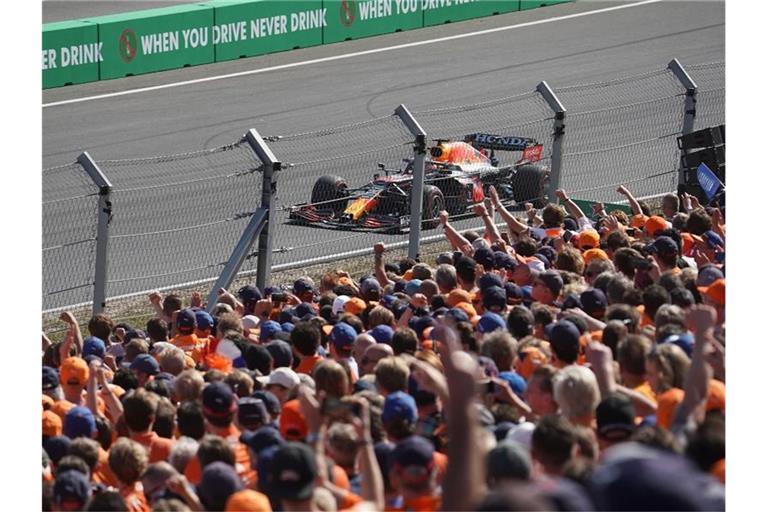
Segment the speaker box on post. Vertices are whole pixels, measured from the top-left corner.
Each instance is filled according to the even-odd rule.
[[[725,141],[724,136],[724,124],[719,127],[712,127],[696,131],[692,133],[678,137],[677,141],[679,149],[689,150],[723,145]]]

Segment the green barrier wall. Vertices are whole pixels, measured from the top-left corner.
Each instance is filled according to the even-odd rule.
[[[421,0],[424,11],[424,26],[429,26],[487,16],[519,10],[519,0]]]
[[[240,58],[382,34],[572,1],[568,0],[211,0],[205,3],[183,5],[88,19],[45,24],[43,28],[43,88],[96,81]]]
[[[43,88],[47,88],[95,81],[99,80],[99,62],[103,53],[98,41],[98,25],[87,21],[77,20],[45,24],[43,28],[42,39],[42,52]]]
[[[389,33],[423,27],[423,18],[421,10],[421,0],[323,0],[323,6],[326,12],[327,25],[323,31],[323,44]]]
[[[208,6],[192,5],[154,9],[118,15],[95,18],[99,25],[99,37],[103,47],[103,60],[100,70],[101,79],[115,78],[214,62],[214,50],[212,42],[213,8]]]
[[[215,61],[223,61],[322,44],[322,30],[325,23],[325,14],[322,7],[322,0],[298,0],[294,1],[276,0],[259,0],[239,1],[227,0],[215,1],[200,4],[214,8],[213,42],[215,50]]]
[[[587,217],[594,221],[597,221],[597,216],[593,213],[592,205],[597,204],[597,202],[586,200],[573,199],[573,201],[583,212]],[[628,216],[632,217],[632,212],[631,207],[625,204],[609,203],[603,203],[606,212],[609,213],[615,210],[619,210],[625,212]]]
[[[520,0],[520,10],[525,10],[549,6],[572,1],[574,0]]]

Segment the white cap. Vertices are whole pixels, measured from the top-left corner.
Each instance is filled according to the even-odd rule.
[[[253,315],[247,315],[241,318],[241,325],[243,329],[247,329],[249,330],[254,329],[258,326],[260,322],[259,318]]]
[[[233,341],[227,338],[223,338],[218,344],[216,349],[216,353],[223,356],[232,361],[242,356],[242,354]]]
[[[336,315],[343,311],[345,305],[351,298],[345,295],[340,295],[335,298],[332,307],[332,314]]]
[[[545,271],[545,267],[544,262],[540,260],[537,258],[531,258],[527,263],[528,267],[533,270],[535,270],[541,273]]]
[[[511,428],[507,433],[506,440],[510,440],[516,442],[525,448],[529,450],[531,449],[531,443],[532,435],[535,429],[535,424],[526,421]]]
[[[276,368],[268,377],[258,377],[259,382],[264,386],[275,385],[280,385],[290,390],[294,388],[300,384],[300,379],[297,373],[290,369],[285,367]]]

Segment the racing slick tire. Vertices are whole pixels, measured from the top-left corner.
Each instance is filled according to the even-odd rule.
[[[335,215],[341,214],[346,209],[346,201],[340,201],[349,196],[346,183],[343,178],[336,176],[322,176],[315,181],[311,195],[311,204],[322,203],[329,201],[335,201],[320,206],[322,209],[332,209]]]
[[[526,202],[532,203],[536,209],[545,207],[547,203],[546,196],[546,180],[548,176],[548,172],[544,167],[533,164],[524,164],[517,167],[516,172],[512,178],[512,185],[514,193],[514,198],[517,203],[521,205]]]
[[[423,191],[422,220],[422,227],[425,229],[432,229],[438,226],[439,222],[439,212],[445,209],[445,201],[444,196],[441,190],[435,186],[429,185],[425,185]]]

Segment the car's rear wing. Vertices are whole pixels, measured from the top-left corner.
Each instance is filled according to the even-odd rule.
[[[481,133],[470,134],[465,136],[464,141],[479,149],[481,148],[485,149],[507,151],[522,151],[531,146],[538,144],[537,140],[530,138],[512,136],[503,136]]]

